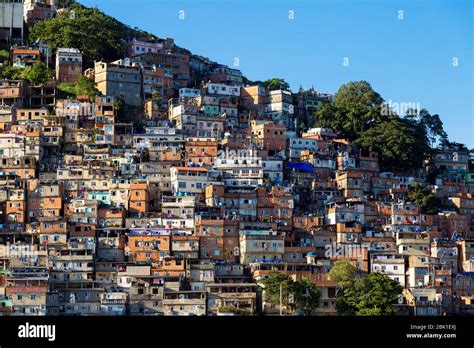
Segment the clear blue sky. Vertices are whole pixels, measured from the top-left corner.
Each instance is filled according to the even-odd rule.
[[[106,13],[133,27],[138,27],[162,37],[173,37],[177,45],[232,67],[235,57],[239,58],[241,71],[251,80],[263,80],[273,77],[282,77],[289,82],[293,90],[314,86],[318,91],[335,93],[340,85],[352,80],[368,80],[386,101],[419,103],[421,107],[440,115],[451,140],[464,143],[474,149],[474,127],[473,64],[474,0],[227,0],[79,0],[83,4],[90,7],[96,6]],[[345,56],[349,59],[349,67],[342,66]],[[184,11],[185,19],[179,19],[180,10]],[[289,11],[294,11],[294,19],[289,19]],[[454,58],[458,61],[458,67],[453,67]]]

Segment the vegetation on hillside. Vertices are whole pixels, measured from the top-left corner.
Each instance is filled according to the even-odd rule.
[[[374,272],[369,274],[365,277],[357,280],[349,287],[345,289],[342,297],[337,298],[337,308],[339,313],[345,315],[372,316],[389,315],[393,314],[393,305],[397,303],[402,293],[403,288],[399,283],[393,280],[384,273]]]
[[[77,83],[63,83],[59,84],[58,89],[65,94],[66,97],[75,97],[83,95],[87,95],[91,103],[99,93],[98,89],[96,88],[94,80],[91,79],[85,76],[80,76],[76,82]]]
[[[6,67],[0,71],[0,78],[2,79],[6,79],[15,80],[22,79],[22,73],[24,69],[24,68],[15,67],[11,66],[8,66]]]
[[[349,261],[345,260],[339,260],[341,261],[336,261],[331,269],[329,274],[329,278],[336,283],[336,296],[345,288],[349,287],[357,276],[357,270],[353,267]]]
[[[433,144],[447,142],[447,136],[439,115],[431,115],[426,109],[418,110],[412,110],[405,115],[398,115],[391,110],[387,112],[383,98],[365,81],[355,81],[342,85],[333,98],[324,103],[314,114],[314,121],[317,126],[333,128],[340,137],[346,138],[362,148],[369,149],[379,152],[381,168],[388,171],[415,171],[424,167],[425,161],[429,161],[433,154]]]
[[[46,67],[46,65],[40,62],[37,62],[32,65],[25,68],[15,67],[9,66],[3,69],[0,73],[0,78],[4,78],[9,79],[16,80],[20,79],[28,81],[30,83],[44,83],[50,78],[54,77],[54,72],[50,69]]]
[[[409,189],[408,195],[408,199],[412,202],[416,204],[420,207],[421,213],[426,214],[437,214],[439,209],[441,209],[443,206],[442,202],[430,189],[422,187],[422,186],[416,183],[411,185]]]
[[[341,260],[335,262],[329,273],[329,278],[335,282],[337,286],[336,307],[339,314],[344,315],[370,316],[377,315],[390,315],[394,312],[392,305],[397,302],[402,292],[402,286],[384,274],[377,272],[371,273],[365,277],[358,277],[356,269],[346,260]]]
[[[365,149],[370,149],[379,152],[381,169],[387,171],[414,173],[426,166],[432,159],[436,145],[445,145],[449,142],[439,115],[432,115],[424,109],[398,116],[392,109],[388,113],[382,97],[367,81],[354,81],[341,86],[333,98],[327,101],[315,112],[312,124],[333,129],[342,137]],[[84,68],[91,67],[96,60],[112,61],[126,56],[126,41],[134,37],[147,37],[157,40],[156,36],[135,28],[131,28],[95,8],[87,8],[71,0],[61,0],[60,8],[68,7],[66,11],[60,12],[57,17],[38,22],[29,29],[29,41],[45,40],[54,51],[58,47],[73,47],[81,49],[84,56]],[[258,83],[270,90],[290,90],[290,85],[282,78],[271,78],[265,81],[250,81],[244,77],[244,83],[254,84]],[[62,84],[59,89],[68,95],[86,94],[91,96],[95,90],[83,80],[79,85]],[[10,78],[21,78],[23,71],[13,68],[3,69],[0,76]],[[197,75],[193,85],[199,84],[204,77]],[[300,124],[300,132],[306,127]],[[126,113],[130,110],[122,109]]]
[[[272,78],[263,82],[262,85],[266,88],[271,91],[274,90],[284,90],[288,91],[290,90],[290,86],[284,79],[280,78]]]
[[[92,67],[94,60],[99,60],[103,59],[109,61],[119,59],[124,57],[126,52],[126,40],[135,37],[148,37],[156,40],[156,37],[148,33],[135,28],[131,28],[120,22],[114,18],[106,15],[96,8],[87,8],[77,3],[72,3],[67,11],[61,12],[53,18],[38,22],[29,29],[29,39],[32,43],[38,40],[45,40],[53,50],[59,47],[71,47],[78,48],[84,53],[84,68]]]
[[[306,279],[299,281],[295,281],[289,276],[277,271],[271,271],[268,276],[261,281],[264,289],[264,300],[275,305],[279,305],[281,299],[283,305],[291,312],[302,311],[306,315],[310,315],[314,314],[314,311],[319,305],[321,295],[320,291],[315,284]]]
[[[27,67],[23,70],[21,75],[22,79],[26,80],[31,83],[40,84],[44,83],[48,80],[54,77],[54,72],[50,69],[44,64],[40,62],[37,62]]]
[[[0,49],[0,67],[4,66],[8,63],[9,57],[9,52],[6,50]]]
[[[260,80],[252,81],[250,80],[245,77],[243,77],[243,83],[246,85],[260,85],[264,87],[270,91],[275,90],[283,90],[290,91],[290,85],[282,78],[271,78],[264,81],[258,81]]]

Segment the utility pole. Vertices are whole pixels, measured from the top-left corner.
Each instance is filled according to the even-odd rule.
[[[284,315],[283,314],[283,309],[282,304],[283,306],[282,295],[282,284],[283,284],[281,281],[280,286],[280,316]]]

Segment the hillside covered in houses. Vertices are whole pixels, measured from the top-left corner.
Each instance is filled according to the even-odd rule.
[[[72,0],[0,0],[0,315],[434,315],[469,315],[474,314],[474,152],[448,135],[436,110],[392,107],[367,81],[347,81],[336,93],[292,88],[282,76],[256,82],[237,69],[204,57],[178,45],[180,38],[163,38],[123,23],[95,8],[88,8]]]

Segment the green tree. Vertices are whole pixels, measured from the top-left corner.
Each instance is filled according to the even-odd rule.
[[[442,203],[440,199],[434,195],[432,191],[428,189],[423,187],[417,183],[416,183],[409,187],[408,196],[409,200],[413,202],[419,206],[422,213],[427,214],[437,214],[439,209],[442,208]]]
[[[298,282],[302,296],[299,296],[297,300],[297,304],[302,308],[304,315],[308,316],[313,315],[317,307],[319,307],[321,296],[321,292],[316,285],[307,279],[302,279],[302,281]]]
[[[419,121],[423,128],[425,129],[428,139],[430,142],[431,147],[434,147],[435,143],[443,144],[448,140],[448,136],[443,127],[443,122],[438,114],[432,115],[426,109],[422,109],[419,114]]]
[[[8,62],[10,54],[7,50],[1,50],[0,48],[0,66],[4,65]]]
[[[77,83],[61,83],[58,88],[64,93],[76,97],[82,95],[88,95],[90,102],[94,101],[96,96],[100,93],[96,87],[94,80],[91,79],[85,76],[80,76],[76,82]]]
[[[98,89],[96,88],[95,81],[92,79],[85,76],[80,76],[77,81],[75,85],[77,95],[87,95],[93,100],[94,100],[96,96],[100,93]]]
[[[130,28],[118,21],[114,18],[106,15],[96,8],[87,8],[77,3],[71,3],[68,11],[63,11],[53,18],[38,22],[29,29],[29,41],[34,42],[37,40],[45,40],[53,50],[59,47],[71,47],[78,48],[83,52],[85,67],[92,67],[94,61],[103,59],[109,61],[118,59],[123,57],[126,48],[125,44],[127,39],[134,37],[149,36],[154,37],[145,32]]]
[[[356,278],[357,274],[357,269],[347,260],[339,260],[334,263],[329,273],[329,279],[335,282],[337,286],[336,291],[336,296],[344,289],[352,286]]]
[[[329,100],[323,102],[320,107],[316,110],[313,116],[315,125],[320,127],[331,128],[337,132],[341,133],[341,131],[343,128],[343,120],[341,116],[340,116],[333,100]]]
[[[261,281],[264,289],[264,301],[277,305],[281,304],[280,303],[280,288],[282,301],[284,306],[289,306],[289,295],[293,293],[294,287],[293,289],[294,281],[289,276],[277,271],[271,271],[268,276]]]
[[[432,148],[435,143],[445,144],[447,140],[447,135],[443,128],[443,123],[438,115],[432,115],[425,109],[419,110],[411,110],[401,117],[392,112],[386,112],[387,108],[383,103],[383,98],[365,81],[355,81],[341,86],[333,99],[323,103],[314,113],[314,123],[318,126],[332,128],[341,136],[353,142],[361,148],[370,149],[379,152],[379,157],[382,170],[393,171],[407,171],[412,172],[422,168],[424,164],[432,159],[434,153]]]
[[[306,130],[306,126],[304,122],[301,122],[298,127],[299,132],[302,133]]]
[[[305,315],[311,315],[319,305],[321,295],[319,289],[312,283],[308,280],[304,279],[300,282],[296,282],[289,276],[277,271],[272,271],[266,278],[261,281],[264,289],[264,301],[277,305],[280,305],[280,290],[281,293],[282,304],[291,311],[301,309]]]
[[[24,68],[15,67],[7,66],[7,67],[3,69],[0,73],[0,78],[5,79],[15,80],[22,79],[22,73],[24,69]]]
[[[161,99],[161,95],[159,91],[153,91],[151,94],[151,99],[156,105],[160,105]]]
[[[415,121],[402,119],[392,116],[387,120],[375,125],[361,134],[361,136],[355,140],[355,144],[363,148],[369,149],[369,148],[380,153],[380,163],[383,170],[398,171],[411,171],[422,167],[427,154],[430,152],[430,148],[426,141],[424,133]]]
[[[284,79],[280,78],[272,78],[267,80],[262,83],[263,86],[271,91],[274,90],[284,90],[288,91],[290,90],[290,86],[289,85]]]
[[[119,95],[119,96],[114,97],[114,109],[117,116],[118,114],[118,117],[123,118],[125,117],[125,111],[124,113],[125,107],[125,103],[123,97]]]
[[[371,273],[366,277],[356,281],[350,288],[344,290],[343,296],[338,299],[338,312],[342,307],[346,310],[343,314],[354,314],[359,316],[374,315],[391,315],[393,311],[392,305],[397,303],[399,297],[402,292],[402,288],[399,283],[393,280],[383,273],[378,272]]]
[[[344,137],[352,141],[354,140],[375,123],[382,119],[381,113],[383,100],[381,96],[373,90],[370,84],[365,81],[355,81],[342,85],[334,96],[334,99],[324,103],[321,107],[316,110],[314,115],[315,123],[320,126],[333,128]]]
[[[448,141],[446,141],[440,145],[440,149],[450,151],[456,151],[465,152],[469,152],[469,150],[466,146],[466,145],[461,143],[453,142],[446,140]]]
[[[139,133],[144,133],[145,129],[145,125],[143,121],[139,119],[135,119],[132,121],[133,125],[134,132]]]
[[[37,62],[32,65],[27,67],[23,70],[21,74],[21,78],[31,83],[35,83],[40,84],[45,83],[49,79],[53,77],[53,72],[44,64],[40,62]]]

